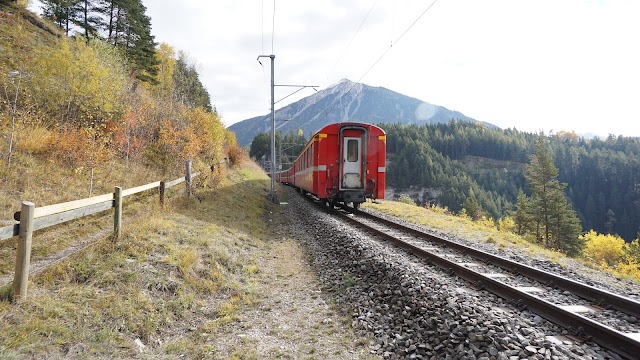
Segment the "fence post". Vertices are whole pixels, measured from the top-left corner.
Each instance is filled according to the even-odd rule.
[[[114,196],[114,210],[115,208],[114,215],[114,240],[120,239],[121,234],[122,212],[122,187],[115,187]]]
[[[33,229],[33,224],[35,204],[27,201],[23,201],[21,207],[19,231],[19,236],[17,248],[16,265],[13,286],[13,296],[14,300],[26,297],[27,291],[29,272],[31,248]]]
[[[166,186],[164,181],[162,181],[161,180],[159,189],[160,197],[160,205],[163,209],[164,208],[165,202],[165,194]]]
[[[187,201],[188,203],[189,199],[191,191],[192,170],[192,161],[187,159],[186,164],[186,178],[185,176],[186,184],[186,189]]]

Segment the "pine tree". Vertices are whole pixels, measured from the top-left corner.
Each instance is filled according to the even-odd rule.
[[[578,254],[582,248],[578,237],[581,231],[581,226],[575,212],[563,192],[566,185],[557,181],[558,170],[553,162],[550,151],[543,137],[537,138],[535,154],[531,156],[530,162],[527,166],[526,175],[527,183],[532,193],[529,203],[529,212],[533,220],[538,223],[536,231],[536,236],[543,241],[545,247],[560,250],[572,255]]]
[[[94,38],[98,36],[98,31],[103,25],[103,20],[98,14],[99,7],[97,6],[95,1],[85,0],[74,0],[71,9],[71,14],[76,15],[68,20],[72,21],[77,26],[83,29],[85,38],[89,41],[90,38]]]
[[[524,192],[520,190],[517,196],[517,206],[516,211],[514,215],[514,221],[516,224],[516,230],[517,234],[522,235],[530,231],[531,227],[531,219],[529,207],[529,202],[527,197]]]
[[[463,208],[468,216],[475,220],[481,219],[483,215],[482,208],[478,202],[474,194],[473,190],[469,189],[469,195],[466,199]]]
[[[197,107],[199,106],[204,108],[211,113],[212,109],[209,94],[203,85],[200,80],[194,64],[189,64],[187,57],[183,52],[180,52],[176,64],[174,75],[174,81],[176,85],[176,95],[179,101],[190,106]]]
[[[78,10],[77,4],[79,0],[42,0],[43,6],[43,17],[52,21],[62,29],[64,29],[67,36],[69,35],[70,28],[70,24],[77,22]]]
[[[102,29],[107,37],[107,41],[124,50],[125,55],[131,64],[133,71],[137,79],[157,85],[158,61],[155,56],[155,50],[156,44],[151,33],[151,20],[146,14],[146,8],[140,0],[102,0],[93,10],[102,14],[106,21],[101,23]]]

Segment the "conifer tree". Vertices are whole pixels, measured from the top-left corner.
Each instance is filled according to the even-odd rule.
[[[554,163],[549,148],[541,135],[536,142],[536,151],[531,157],[530,162],[527,166],[525,177],[528,185],[532,192],[528,208],[533,221],[537,222],[536,237],[541,240],[546,248],[558,249],[572,255],[579,253],[581,249],[579,237],[581,230],[581,226],[575,212],[563,192],[566,185],[561,183],[557,180],[558,170]]]
[[[522,235],[530,231],[531,227],[531,218],[529,212],[529,204],[528,199],[524,192],[520,190],[517,196],[517,206],[516,211],[514,215],[514,221],[516,224],[516,230],[517,234]]]
[[[42,0],[43,6],[43,17],[52,21],[62,29],[64,29],[67,36],[69,35],[70,25],[76,22],[78,14],[77,0]]]
[[[194,64],[190,64],[188,59],[185,53],[180,52],[177,60],[176,61],[176,68],[174,74],[174,79],[176,86],[176,92],[177,100],[187,105],[196,107],[199,106],[205,108],[207,111],[212,112],[212,108],[209,94],[203,85],[200,80]]]
[[[76,15],[70,19],[74,24],[83,29],[84,36],[88,40],[97,37],[99,28],[102,26],[103,22],[102,18],[97,13],[98,8],[95,1],[85,0],[74,0],[71,9],[71,14]]]

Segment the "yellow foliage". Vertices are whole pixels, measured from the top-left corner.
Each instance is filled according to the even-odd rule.
[[[441,214],[447,214],[449,211],[447,207],[441,207],[436,204],[432,204],[428,203],[424,207],[436,213]]]
[[[485,216],[482,216],[482,218],[478,220],[478,223],[485,227],[495,229],[496,227],[496,225],[493,219]]]
[[[237,146],[237,140],[234,132],[226,130],[225,130],[224,134],[225,138],[225,144],[228,148],[229,147]]]
[[[72,40],[64,38],[58,40],[55,46],[33,49],[33,67],[29,70],[34,96],[39,102],[38,107],[46,112],[52,123],[60,122],[77,126],[93,125],[121,115],[124,111],[124,101],[129,79],[122,58],[112,46],[99,41],[92,41],[88,45],[84,39]]]
[[[579,237],[584,241],[586,245],[583,251],[583,255],[586,259],[591,260],[599,264],[605,264],[610,267],[616,265],[623,257],[625,253],[625,240],[615,235],[603,234],[599,234],[593,230]]]
[[[503,232],[510,232],[515,233],[516,227],[515,221],[511,217],[507,216],[499,220],[498,225],[499,230]]]
[[[161,43],[159,47],[156,51],[156,57],[159,62],[157,79],[160,83],[155,86],[148,84],[147,85],[157,92],[157,95],[162,98],[169,98],[175,87],[174,76],[175,66],[176,62],[174,49],[168,43]]]

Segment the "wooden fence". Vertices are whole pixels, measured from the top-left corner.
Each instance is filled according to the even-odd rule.
[[[21,202],[21,210],[14,214],[14,220],[19,221],[19,223],[0,228],[0,241],[19,236],[17,247],[16,264],[13,285],[13,295],[14,299],[26,296],[30,262],[31,244],[33,231],[42,229],[114,208],[114,239],[118,239],[121,235],[123,198],[139,193],[155,189],[159,191],[160,203],[164,207],[166,189],[184,182],[186,183],[186,195],[188,199],[191,193],[191,183],[193,178],[200,174],[191,172],[191,160],[186,162],[186,176],[168,182],[158,181],[129,189],[124,190],[120,187],[115,187],[114,193],[107,194],[58,204],[36,207],[34,203],[27,201]]]

